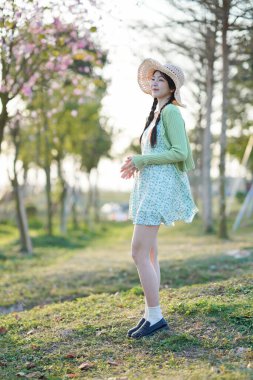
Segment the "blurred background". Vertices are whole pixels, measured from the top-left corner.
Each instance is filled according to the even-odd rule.
[[[33,237],[40,235],[68,235],[72,230],[88,231],[104,221],[126,222],[128,217],[128,201],[133,179],[125,180],[120,177],[120,168],[126,156],[140,152],[138,140],[152,105],[152,98],[141,91],[137,82],[137,68],[144,58],[151,57],[163,63],[170,62],[180,66],[185,73],[186,80],[181,94],[187,109],[181,109],[194,153],[196,169],[188,174],[194,198],[200,211],[196,218],[201,220],[200,226],[202,234],[215,234],[220,238],[228,238],[236,230],[253,225],[253,121],[253,7],[251,1],[232,1],[184,0],[171,1],[131,0],[91,1],[66,0],[30,1],[0,0],[0,14],[1,32],[0,95],[1,102],[0,127],[0,242],[5,243],[7,233],[18,240],[19,250],[33,253]]]

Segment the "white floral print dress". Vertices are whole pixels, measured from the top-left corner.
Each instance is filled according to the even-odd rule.
[[[158,225],[163,224],[167,226],[174,226],[174,221],[183,221],[187,223],[191,223],[195,215],[199,210],[195,204],[192,196],[188,177],[187,173],[178,170],[174,164],[167,164],[157,165],[147,165],[135,174],[133,187],[130,196],[128,217],[133,220],[133,224],[150,225]],[[150,140],[150,134],[154,125],[154,122],[150,124],[143,134],[141,148],[142,154],[159,153],[163,152],[167,148],[163,140],[161,129],[161,119],[157,126],[157,142],[154,148],[151,147]]]

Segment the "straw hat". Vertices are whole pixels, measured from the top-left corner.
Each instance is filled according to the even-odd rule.
[[[184,76],[183,72],[181,68],[170,63],[163,65],[157,61],[151,58],[146,58],[141,64],[138,69],[138,82],[141,89],[146,93],[151,95],[152,93],[150,83],[153,74],[155,70],[157,70],[166,74],[174,81],[176,88],[174,93],[175,101],[172,102],[182,107],[186,107],[181,100],[180,93],[180,89],[184,82]]]

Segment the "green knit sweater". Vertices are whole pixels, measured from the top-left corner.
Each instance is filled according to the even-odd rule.
[[[179,109],[176,105],[170,104],[165,106],[161,113],[161,129],[167,149],[163,153],[143,154],[132,156],[132,161],[137,169],[141,170],[145,165],[159,164],[157,165],[173,163],[180,171],[188,171],[194,169],[195,166],[189,141],[185,128],[183,119]]]

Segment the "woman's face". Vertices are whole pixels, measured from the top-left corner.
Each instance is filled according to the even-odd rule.
[[[151,79],[150,84],[153,98],[159,98],[157,99],[169,98],[172,94],[173,90],[171,89],[170,88],[168,83],[166,79],[162,76],[160,71],[156,71],[153,75]]]

